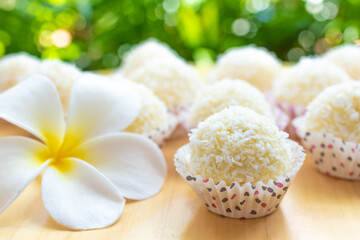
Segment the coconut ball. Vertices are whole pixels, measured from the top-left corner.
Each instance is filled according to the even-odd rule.
[[[274,79],[280,72],[282,68],[281,63],[269,52],[265,48],[261,48],[252,46],[246,46],[244,47],[233,48],[229,50],[219,58],[214,68],[210,73],[208,78],[210,82],[217,81],[225,78],[242,79],[248,82],[262,91],[270,90],[272,88]]]
[[[360,82],[351,82],[337,85],[328,88],[320,94],[309,104],[307,112],[305,116],[305,126],[307,131],[329,133],[345,141],[360,142]]]
[[[169,46],[154,39],[149,39],[132,48],[129,52],[125,54],[121,68],[114,74],[120,74],[127,77],[136,70],[141,67],[147,62],[155,59],[160,57],[165,58],[176,58],[177,56],[176,54]]]
[[[176,58],[159,58],[152,61],[146,62],[145,65],[140,68],[130,75],[129,79],[135,82],[143,84],[152,90],[166,105],[172,112],[176,113],[190,103],[194,98],[197,91],[202,86],[202,81],[199,74],[195,68]]]
[[[37,68],[40,62],[37,58],[25,53],[16,53],[14,54],[10,54],[0,59],[0,92],[4,91],[11,87],[15,85],[20,81],[27,75],[34,72]]]
[[[212,178],[215,182],[223,180],[228,185],[234,182],[238,182],[241,185],[247,182],[254,184],[259,181],[266,183],[270,180],[276,180],[278,176],[284,177],[291,168],[291,151],[287,140],[288,134],[279,130],[270,120],[245,107],[238,106],[234,106],[216,113],[205,120],[199,123],[198,128],[193,130],[190,136],[190,146],[191,161],[189,165],[190,171],[195,175],[199,175],[205,178]]]
[[[50,79],[55,85],[59,93],[62,103],[64,110],[67,110],[70,97],[71,89],[74,82],[81,74],[81,72],[75,65],[68,63],[63,62],[59,60],[43,60],[37,69],[36,73],[43,75]]]
[[[332,63],[320,58],[303,58],[299,63],[285,70],[275,81],[274,90],[275,97],[279,100],[302,107],[306,107],[317,95],[327,87],[333,85],[349,81],[352,79],[341,69]]]
[[[165,127],[169,124],[169,120],[166,106],[153,92],[144,85],[124,80],[126,81],[121,81],[121,84],[125,84],[136,92],[141,96],[141,108],[137,117],[134,122],[132,122],[124,131],[128,132],[139,133],[137,134],[149,133],[158,129],[161,129]]]
[[[271,109],[264,96],[257,88],[242,80],[236,79],[225,79],[207,86],[198,93],[190,110],[189,113],[188,121],[191,126],[196,126],[201,121],[202,121],[211,115],[224,109],[230,106],[242,106],[247,107],[262,115],[272,119]]]
[[[356,45],[347,44],[341,46],[335,47],[331,49],[323,55],[323,58],[327,60],[332,62],[347,72],[347,73],[352,79],[356,80],[360,80],[360,47]]]

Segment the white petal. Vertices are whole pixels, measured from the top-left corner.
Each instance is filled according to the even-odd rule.
[[[136,199],[144,199],[154,195],[160,190],[164,182],[166,175],[166,163],[161,151],[157,145],[147,138],[140,135],[129,133],[119,133],[100,137],[91,140],[79,147],[80,157],[91,164],[111,180],[118,188],[120,193],[127,198]]]
[[[103,175],[93,167],[87,163],[78,159],[73,158],[67,160],[71,161],[71,169],[64,172],[58,170],[54,167],[50,167],[45,170],[42,180],[42,196],[45,207],[55,221],[62,225],[72,229],[87,229],[102,228],[113,224],[120,216],[124,208],[125,200],[120,196],[116,187]]]
[[[127,88],[100,75],[87,73],[82,75],[75,83],[72,90],[69,106],[68,119],[68,123],[65,142],[67,144],[76,145],[91,138],[110,133],[122,130],[134,121],[138,114],[141,106],[141,98],[134,92]]]
[[[8,137],[0,138],[0,213],[8,207],[12,203],[31,181],[33,181],[43,170],[50,162],[40,158],[48,152],[46,146],[34,140],[28,138],[15,136],[17,137]]]
[[[55,146],[59,144],[64,134],[65,127],[63,111],[58,93],[56,88],[50,80],[40,75],[34,75],[27,80],[6,91],[0,95],[0,117],[16,125],[33,134],[46,143],[46,144]]]

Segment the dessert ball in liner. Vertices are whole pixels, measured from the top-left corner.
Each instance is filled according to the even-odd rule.
[[[120,84],[134,90],[141,97],[141,101],[142,105],[137,118],[123,131],[130,132],[145,135],[156,143],[160,146],[169,138],[174,130],[178,124],[177,117],[168,111],[164,103],[149,89],[145,85],[133,82],[126,79],[117,77],[118,78],[113,79]]]
[[[249,108],[260,114],[273,120],[280,129],[284,129],[289,123],[289,118],[286,113],[274,105],[269,104],[268,100],[262,92],[245,81],[238,79],[225,79],[206,86],[198,92],[193,103],[181,117],[180,120],[184,127],[189,131],[197,126],[199,122],[204,120],[213,114],[231,106],[241,106]]]
[[[168,107],[169,111],[177,115],[190,105],[198,89],[202,87],[203,82],[198,72],[194,67],[179,59],[173,58],[157,58],[152,61],[146,62],[143,66],[132,73],[128,78],[129,80],[143,84],[153,91],[165,104]]]
[[[225,78],[236,78],[243,79],[264,92],[272,89],[273,85],[273,81],[275,78],[282,70],[281,63],[274,54],[270,52],[265,48],[250,45],[247,46],[232,48],[228,50],[218,58],[215,67],[208,73],[208,81],[213,82],[221,80]]]
[[[327,60],[332,62],[347,72],[347,73],[352,79],[356,80],[360,80],[360,68],[359,64],[360,60],[360,46],[356,44],[342,44],[344,45],[337,46],[328,50],[323,56],[323,58]]]
[[[151,38],[151,39],[146,40],[137,45],[133,46],[129,51],[124,54],[123,61],[121,67],[112,74],[117,75],[121,75],[127,77],[139,68],[146,64],[147,62],[152,61],[157,58],[179,58],[175,51],[174,51],[166,44],[161,42],[156,39]]]
[[[360,121],[359,117],[360,93],[360,83],[358,82],[340,84],[330,87],[325,90],[308,106],[308,110],[305,116],[299,117],[294,120],[293,124],[299,137],[313,160],[317,169],[323,173],[335,177],[352,180],[360,180],[360,149],[359,145],[360,137]]]
[[[276,78],[274,86],[274,96],[277,100],[277,105],[283,110],[288,113],[291,119],[305,114],[307,105],[320,93],[326,88],[330,86],[349,81],[351,81],[350,77],[342,69],[330,62],[320,58],[302,58],[299,63],[285,70]]]
[[[167,124],[160,127],[156,129],[147,132],[141,133],[146,136],[157,144],[158,144],[161,148],[165,141],[171,137],[175,130],[178,125],[178,120],[176,116],[169,112],[167,114],[168,121],[167,119]]]
[[[178,124],[177,117],[168,111],[164,103],[149,89],[144,85],[125,80],[120,82],[121,84],[125,84],[136,92],[141,96],[142,100],[142,105],[139,114],[133,123],[128,126],[124,131],[129,132],[141,134],[146,136],[152,140],[160,146],[170,137]]]
[[[304,149],[297,143],[287,139],[287,134],[278,130],[274,124],[264,117],[247,108],[236,106],[224,110],[211,116],[199,124],[198,128],[192,131],[190,135],[190,143],[180,148],[175,155],[175,165],[177,171],[192,188],[210,211],[225,216],[235,218],[254,218],[267,215],[275,211],[286,193],[291,182],[302,165],[305,158]],[[204,152],[208,157],[209,161],[216,159],[221,161],[209,162],[206,167],[207,157],[203,158],[205,166],[200,167],[193,155],[194,136],[204,135],[214,135],[212,140],[200,139],[194,140],[199,144],[205,144],[209,150]],[[228,158],[221,163],[222,153],[233,156],[231,162]],[[226,123],[241,121],[235,128]],[[239,134],[244,134],[251,138],[242,138],[236,139]],[[238,152],[226,152],[229,146]],[[268,157],[264,163],[264,153],[269,153]],[[258,149],[250,148],[250,146],[258,146]],[[229,134],[220,134],[220,128],[222,133],[226,132]],[[264,132],[262,136],[257,133]],[[248,141],[251,145],[247,148]],[[217,173],[218,169],[223,172]],[[218,151],[218,155],[213,154]],[[276,154],[281,152],[281,156]],[[214,165],[219,167],[209,167]],[[200,173],[194,169],[202,171]],[[239,175],[239,171],[244,173]],[[241,162],[243,157],[245,161]]]

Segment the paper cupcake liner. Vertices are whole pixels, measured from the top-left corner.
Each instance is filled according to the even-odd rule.
[[[189,104],[185,106],[178,106],[176,105],[170,108],[168,108],[169,112],[171,113],[177,118],[178,124],[174,129],[174,130],[172,133],[170,138],[173,139],[177,139],[182,138],[188,135],[188,131],[184,126],[182,123],[184,118],[184,117],[189,110],[189,106],[192,104]]]
[[[290,122],[290,118],[289,117],[283,110],[276,106],[272,106],[271,110],[274,117],[275,121],[276,124],[279,129],[280,130],[284,130],[288,126]]]
[[[171,136],[171,139],[177,139],[181,138],[186,137],[188,136],[188,132],[189,132],[187,128],[186,129],[183,123],[184,121],[184,115],[185,117],[188,111],[189,111],[189,107],[185,107],[179,112],[178,112],[176,116],[178,121],[178,124]]]
[[[179,122],[182,126],[184,130],[188,133],[192,130],[190,129],[196,128],[196,126],[194,126],[191,124],[190,124],[188,120],[190,112],[190,106],[182,112],[180,116],[179,114],[179,121],[181,122]]]
[[[288,115],[289,119],[289,123],[290,122],[295,118],[299,116],[303,116],[306,112],[306,108],[299,106],[298,106],[284,102],[283,102],[276,100],[275,103],[278,108],[279,108]],[[290,138],[295,139],[299,138],[298,137],[294,128],[292,124],[288,124],[283,130],[290,134]]]
[[[291,170],[285,177],[280,176],[276,180],[269,180],[266,184],[262,182],[258,182],[254,185],[247,183],[241,185],[235,182],[228,187],[224,181],[216,182],[211,178],[203,178],[199,175],[192,175],[189,170],[190,156],[190,149],[188,144],[179,149],[175,155],[175,165],[177,171],[192,188],[210,211],[226,217],[246,219],[247,218],[255,218],[264,216],[270,214],[276,210],[287,191],[290,184],[302,165],[305,158],[305,154],[303,148],[295,142],[288,140],[291,149],[293,166]]]
[[[143,133],[143,135],[144,135],[153,141],[161,147],[168,138],[170,138],[170,137],[176,128],[178,124],[178,120],[176,116],[170,113],[168,115],[168,124],[164,126],[152,131],[147,133]]]
[[[187,109],[190,104],[186,104],[188,105],[176,105],[168,106],[168,111],[174,115],[177,116],[181,115],[181,113]]]
[[[295,104],[290,104],[286,102],[280,101],[276,99],[274,94],[272,91],[268,91],[264,93],[265,98],[267,101],[271,106],[275,106],[280,109],[288,115],[290,119],[291,120],[297,116],[303,115],[306,111],[305,112],[305,108],[299,106],[293,105]]]
[[[306,112],[306,108],[292,104],[280,101],[277,100],[276,103],[277,106],[282,110],[287,113],[291,120],[297,117],[304,115]]]
[[[324,174],[339,178],[353,180],[360,180],[360,148],[358,144],[354,142],[348,142],[336,137],[329,133],[311,132],[306,130],[304,116],[294,119],[293,124],[296,130],[297,134],[301,139],[303,145],[307,150],[314,162],[317,169]]]

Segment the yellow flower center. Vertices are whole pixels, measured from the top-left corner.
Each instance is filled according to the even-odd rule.
[[[58,158],[50,158],[51,160],[50,166],[52,166],[56,168],[60,171],[63,172],[67,172],[71,170],[72,168],[72,164],[70,159],[66,157],[65,158],[61,158],[62,157]]]
[[[47,126],[45,121],[43,125],[43,135],[45,136],[45,140],[42,142],[47,146],[47,150],[38,154],[37,159],[42,163],[46,161],[50,160],[50,166],[57,168],[59,171],[64,172],[70,171],[72,168],[72,162],[71,158],[76,158],[81,159],[82,154],[78,147],[84,140],[80,137],[84,135],[80,125],[75,127],[70,131],[66,132],[63,136],[59,136],[52,128],[52,126]]]
[[[67,172],[71,170],[72,168],[72,162],[70,158],[78,158],[78,157],[75,150],[74,152],[74,146],[71,141],[65,141],[59,146],[52,144],[48,144],[48,151],[42,159],[48,160],[51,159],[50,166],[57,168],[59,171],[63,172]]]

